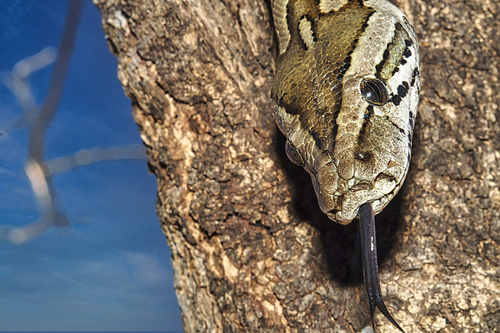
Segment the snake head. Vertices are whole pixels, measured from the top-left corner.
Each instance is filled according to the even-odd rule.
[[[372,76],[362,77],[357,76],[344,78],[342,104],[333,125],[320,123],[328,116],[317,117],[315,126],[289,134],[286,146],[287,155],[292,162],[303,167],[310,175],[322,211],[331,219],[342,224],[347,224],[357,216],[359,206],[371,201],[375,214],[379,213],[390,201],[399,190],[406,176],[410,162],[413,125],[418,99],[418,88],[415,83],[402,84],[384,81]],[[330,141],[319,136],[332,128],[336,138]]]
[[[321,209],[330,219],[342,224],[347,224],[355,218],[361,205],[371,202],[375,214],[379,213],[390,201],[401,187],[409,167],[413,129],[417,110],[420,81],[418,47],[413,29],[405,16],[393,6],[384,2],[380,8],[359,5],[355,2],[348,2],[340,11],[317,16],[302,13],[299,7],[290,9],[290,14],[299,20],[295,29],[290,29],[290,41],[285,48],[280,46],[276,77],[272,90],[272,97],[278,107],[274,114],[277,124],[287,138],[286,151],[291,161],[302,166],[310,174]]]

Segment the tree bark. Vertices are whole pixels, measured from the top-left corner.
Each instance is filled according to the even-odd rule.
[[[276,48],[269,3],[263,0],[177,0],[173,1],[93,0],[103,14],[103,26],[111,49],[118,59],[118,76],[132,102],[134,115],[148,152],[150,169],[158,179],[158,214],[172,252],[172,263],[175,273],[175,284],[185,332],[359,332],[370,323],[365,287],[349,273],[357,222],[344,227],[331,222],[320,212],[308,174],[288,161],[284,153],[284,139],[272,120],[269,93],[275,67]],[[419,39],[422,64],[422,94],[414,137],[413,162],[404,187],[386,210],[376,217],[381,271],[382,291],[390,311],[407,332],[496,332],[500,330],[500,190],[499,62],[500,44],[500,8],[497,0],[402,0],[397,2],[413,23]],[[376,315],[377,332],[396,332],[381,314]]]

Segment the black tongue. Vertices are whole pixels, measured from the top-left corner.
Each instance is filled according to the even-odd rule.
[[[374,316],[375,308],[378,308],[387,319],[397,328],[404,333],[404,331],[398,324],[390,314],[387,309],[382,298],[378,269],[377,247],[376,240],[375,220],[372,205],[371,203],[365,203],[360,207],[358,212],[360,224],[359,225],[359,234],[360,238],[364,280],[368,296],[371,315],[372,325],[375,331]]]

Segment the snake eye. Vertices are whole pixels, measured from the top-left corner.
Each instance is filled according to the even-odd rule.
[[[388,92],[387,88],[384,83],[380,80],[375,78],[366,78],[361,81],[360,90],[365,100],[370,104],[376,106],[381,106],[387,103],[388,99]]]
[[[303,166],[304,164],[303,160],[298,150],[293,143],[292,144],[290,140],[287,140],[285,145],[285,149],[287,156],[291,162],[299,166]]]

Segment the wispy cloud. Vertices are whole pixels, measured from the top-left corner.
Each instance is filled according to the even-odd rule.
[[[6,307],[13,306],[10,301],[24,303],[26,312],[38,311],[44,308],[60,314],[64,317],[87,319],[88,323],[81,326],[83,330],[106,326],[118,319],[131,318],[122,324],[115,323],[114,330],[141,329],[144,320],[148,318],[158,321],[158,307],[168,309],[166,296],[169,279],[172,275],[165,262],[161,262],[154,254],[127,252],[114,252],[104,257],[99,255],[94,259],[88,257],[80,258],[75,252],[57,259],[48,251],[37,252],[9,250],[4,248],[0,257],[2,264],[0,270],[0,313],[5,313]],[[38,326],[27,321],[26,326],[16,324],[17,329],[43,329],[47,323],[46,319],[38,321]],[[2,328],[12,324],[8,318],[2,318]],[[17,279],[6,278],[15,274]],[[142,324],[133,324],[134,319]],[[27,265],[32,269],[25,271]],[[50,329],[55,329],[53,324]]]
[[[22,1],[18,0],[2,0],[0,3],[0,31],[2,31],[2,38],[10,38],[14,37],[20,33],[23,28],[21,24],[20,26],[19,20],[28,9]]]

